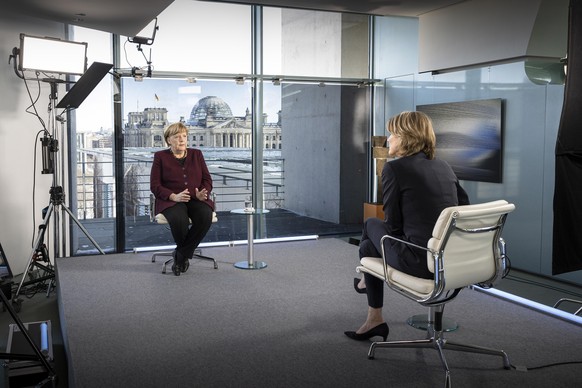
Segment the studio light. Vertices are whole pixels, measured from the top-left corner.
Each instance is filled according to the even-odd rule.
[[[152,45],[155,40],[156,34],[159,29],[157,22],[157,17],[149,24],[139,33],[151,31],[151,33],[146,35],[141,35],[130,38],[127,38],[129,42],[138,44],[139,46],[144,45]],[[153,24],[153,27],[150,26]]]
[[[51,73],[78,75],[84,74],[87,68],[87,43],[62,40],[55,38],[29,36],[31,35],[20,34],[19,71],[30,70]]]

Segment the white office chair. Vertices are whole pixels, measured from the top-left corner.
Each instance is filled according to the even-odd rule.
[[[491,286],[502,277],[506,267],[505,243],[500,236],[508,213],[514,210],[515,206],[503,200],[480,204],[450,207],[443,210],[433,229],[433,234],[426,247],[418,246],[387,235],[382,238],[382,258],[364,256],[356,270],[360,273],[367,273],[385,281],[388,286],[400,294],[429,308],[429,319],[426,339],[401,341],[372,342],[367,357],[373,360],[376,348],[432,348],[438,351],[445,373],[445,387],[451,387],[450,371],[442,349],[501,356],[506,369],[510,368],[509,359],[505,351],[447,341],[443,336],[442,322],[444,306],[458,295],[461,289],[475,285]],[[399,271],[387,265],[384,258],[386,244],[392,239],[427,251],[428,268],[434,273],[434,280],[418,278]]]
[[[167,225],[168,221],[162,213],[155,214],[155,198],[152,193],[150,196],[150,220],[157,224],[163,224]],[[171,258],[163,262],[162,273],[165,274],[166,272],[166,267],[171,264],[174,260],[173,255],[173,250],[168,251],[161,251],[155,252],[152,256],[152,262],[156,262],[156,257],[163,256]],[[214,269],[218,269],[218,265],[215,259],[211,257],[202,255],[201,249],[197,248],[194,252],[192,258],[197,258],[212,261],[214,266]],[[217,214],[213,210],[212,219],[212,223],[218,222]],[[212,193],[214,202],[215,200],[215,195],[216,194]],[[187,266],[189,266],[189,261],[187,261]]]

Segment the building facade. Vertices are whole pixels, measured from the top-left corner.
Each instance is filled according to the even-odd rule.
[[[188,147],[242,148],[252,148],[252,143],[251,135],[252,131],[252,115],[247,107],[244,117],[233,116],[230,106],[221,98],[214,96],[209,96],[203,98],[194,106],[188,119],[180,118],[188,128]],[[163,134],[164,130],[169,123],[167,116],[168,112],[166,108],[145,108],[143,112],[129,112],[128,121],[124,129],[125,147],[158,147],[162,148],[167,146]],[[263,141],[265,149],[282,149],[282,138],[279,112],[279,117],[276,123],[267,123],[268,115],[263,116]]]

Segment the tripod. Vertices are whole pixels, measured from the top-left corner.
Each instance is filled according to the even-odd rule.
[[[46,252],[46,248],[44,248],[44,239],[45,233],[52,215],[54,214],[54,249],[55,257],[60,257],[59,245],[61,241],[60,230],[64,230],[64,224],[61,225],[61,220],[58,212],[55,212],[55,208],[61,208],[69,217],[83,232],[101,254],[105,254],[83,225],[79,221],[65,203],[65,196],[63,188],[59,183],[58,169],[51,165],[43,166],[43,173],[53,173],[53,184],[49,191],[50,197],[49,204],[43,217],[42,223],[39,227],[38,234],[34,241],[33,246],[26,268],[13,299],[17,311],[19,311],[22,300],[18,299],[21,289],[25,285],[33,284],[50,279],[52,279],[47,291],[47,297],[50,292],[55,275],[48,257],[48,266],[42,265],[35,260],[36,255],[40,252]],[[56,135],[56,120],[64,124],[64,119],[55,115],[55,109],[57,97],[57,91],[58,83],[63,82],[58,79],[49,78],[42,81],[50,83],[51,89],[49,108],[50,124],[53,130],[53,135],[51,139],[43,139],[43,159],[43,163],[51,164],[54,159],[50,153],[58,153],[58,149]],[[36,267],[43,269],[47,275],[25,282],[26,276]],[[57,165],[59,160],[57,156]]]

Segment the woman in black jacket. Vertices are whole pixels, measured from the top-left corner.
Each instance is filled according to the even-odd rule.
[[[385,163],[382,173],[383,207],[385,219],[370,218],[365,221],[359,249],[359,257],[381,257],[381,238],[387,234],[420,246],[426,246],[432,234],[432,230],[442,210],[446,207],[469,204],[468,197],[448,163],[435,157],[436,140],[431,121],[427,115],[421,112],[403,112],[390,119],[387,125],[389,156],[396,158]],[[375,336],[388,337],[388,326],[382,317],[383,297],[383,281],[366,273],[362,279],[353,279],[356,291],[367,294],[368,310],[366,321],[357,331],[345,331],[348,337],[357,340],[364,340]],[[434,276],[428,269],[426,251],[392,240],[387,240],[385,254],[387,263],[392,267],[413,276],[430,279]]]

